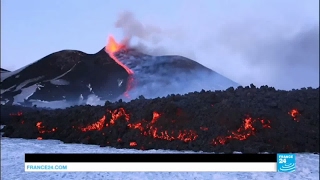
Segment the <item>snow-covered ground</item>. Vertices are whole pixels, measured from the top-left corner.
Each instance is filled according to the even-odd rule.
[[[311,154],[298,154],[296,157],[296,171],[292,173],[224,173],[215,172],[201,173],[190,172],[172,173],[168,172],[158,173],[141,172],[131,173],[118,173],[98,172],[100,173],[85,172],[77,173],[71,172],[67,173],[55,172],[40,173],[34,172],[24,172],[24,153],[41,153],[45,152],[49,153],[53,153],[57,152],[62,153],[141,153],[143,151],[127,149],[118,149],[105,147],[103,148],[93,145],[71,144],[65,144],[59,141],[51,140],[31,140],[17,139],[1,138],[1,180],[36,180],[34,179],[44,180],[77,179],[75,180],[86,179],[92,179],[115,180],[120,179],[131,180],[144,180],[169,179],[186,180],[190,179],[195,180],[241,180],[245,179],[264,180],[272,179],[279,180],[295,180],[293,179],[315,180],[319,180],[319,155]],[[167,152],[174,153],[176,151],[153,150],[145,151],[143,153],[163,153]]]

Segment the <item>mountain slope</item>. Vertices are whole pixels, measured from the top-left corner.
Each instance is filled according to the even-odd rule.
[[[114,62],[107,53],[103,53],[99,52],[95,54],[87,54],[79,51],[71,50],[64,50],[49,55],[17,71],[11,72],[10,76],[1,79],[1,93],[2,99],[6,99],[12,102],[21,102],[25,99],[31,100],[54,101],[66,100],[71,102],[78,101],[80,96],[87,96],[93,92],[105,99],[111,99],[119,96],[125,89],[124,87],[118,86],[117,79],[126,79],[127,75],[125,71]]]
[[[9,72],[11,71],[1,68],[0,67],[1,71],[0,72],[2,73]]]
[[[51,102],[59,102],[57,106],[62,106],[61,101],[67,102],[70,105],[86,103],[90,97],[95,97],[102,100],[115,100],[121,98],[125,92],[129,92],[128,99],[143,95],[147,97],[162,96],[174,93],[184,93],[204,89],[225,89],[231,86],[237,86],[237,84],[206,67],[192,60],[179,56],[150,56],[139,52],[133,49],[126,49],[115,53],[116,58],[127,67],[133,71],[132,75],[127,72],[124,67],[120,65],[103,49],[94,54],[87,54],[83,52],[74,50],[64,50],[53,53],[27,66],[12,72],[6,72],[1,74],[1,99],[2,103],[10,104],[17,103],[28,105],[36,104],[40,101]]]
[[[203,89],[210,90],[222,90],[231,87],[239,86],[240,85],[214,71],[193,60],[180,56],[175,55],[159,56],[152,56],[145,54],[143,54],[133,49],[126,49],[115,53],[115,55],[119,61],[134,72],[133,78],[135,79],[135,87],[130,93],[134,96],[138,96],[142,94],[147,97],[152,98],[159,96],[164,96],[168,94],[182,94],[194,91],[198,91]]]

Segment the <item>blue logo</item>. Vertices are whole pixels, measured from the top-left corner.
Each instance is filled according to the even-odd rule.
[[[296,168],[296,156],[295,154],[287,153],[280,153],[282,154],[277,154],[277,171],[280,172],[294,172]]]

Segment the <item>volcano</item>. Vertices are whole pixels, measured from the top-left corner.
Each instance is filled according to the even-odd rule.
[[[89,54],[76,50],[64,50],[53,53],[44,57],[37,61],[17,70],[10,72],[1,68],[1,103],[10,105],[15,104],[29,106],[35,105],[42,106],[53,107],[56,101],[58,107],[83,104],[89,103],[96,100],[105,101],[107,100],[112,101],[120,99],[131,99],[141,95],[152,98],[152,97],[165,96],[169,94],[184,93],[203,89],[216,90],[221,90],[237,86],[238,84],[214,71],[204,66],[193,60],[180,56],[153,56],[142,53],[135,49],[127,47],[124,43],[118,43],[110,36],[108,45],[104,47],[95,54]]]
[[[0,123],[6,125],[1,131],[4,137],[34,139],[54,139],[69,143],[95,144],[102,147],[109,146],[120,148],[133,148],[142,150],[155,149],[185,150],[221,153],[230,153],[234,152],[253,153],[266,152],[270,153],[287,152],[295,153],[306,152],[319,152],[319,89],[305,88],[298,90],[285,91],[266,86],[257,87],[253,85],[243,87],[229,79],[193,60],[180,56],[151,56],[128,46],[126,42],[117,43],[114,38],[110,37],[107,45],[95,54],[87,54],[83,52],[74,50],[64,50],[49,55],[31,64],[12,72],[1,72],[1,94],[3,103],[8,105],[2,105]],[[39,107],[24,107],[35,105]],[[100,102],[93,106],[93,102]]]

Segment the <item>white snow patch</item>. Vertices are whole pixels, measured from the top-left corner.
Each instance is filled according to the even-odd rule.
[[[39,179],[43,180],[62,179],[76,180],[81,179],[112,179],[145,180],[168,179],[186,180],[190,179],[207,180],[241,180],[245,179],[254,180],[271,180],[275,179],[288,180],[315,180],[319,179],[319,155],[311,154],[296,154],[296,171],[291,173],[264,172],[258,173],[217,172],[137,172],[123,172],[79,172],[75,173],[71,172],[24,172],[24,154],[27,153],[193,153],[189,151],[184,152],[160,150],[151,150],[145,151],[130,149],[119,149],[108,147],[101,148],[101,147],[94,145],[72,144],[65,144],[60,141],[52,140],[33,140],[17,139],[1,138],[1,180],[29,180]]]
[[[32,93],[25,97],[26,100],[30,97],[35,93],[37,88],[38,88],[37,84],[30,87],[35,88],[35,89]]]
[[[62,79],[54,79],[49,81],[51,82],[49,83],[56,85],[66,85],[71,84],[67,81]]]
[[[41,107],[54,108],[52,109],[59,108],[64,108],[72,106],[73,104],[68,103],[66,100],[52,101],[44,101],[31,99],[31,100],[28,101],[32,102],[32,105],[36,105],[37,107]]]
[[[43,78],[43,76],[41,76],[39,77],[27,80],[18,85],[15,90],[16,91],[20,90],[22,88],[28,84],[39,80]]]
[[[89,95],[87,99],[86,104],[94,106],[99,105],[103,105],[104,103],[105,102],[101,100],[97,95],[93,94]]]
[[[7,99],[3,100],[5,101],[1,101],[1,104],[4,105],[8,102],[10,101]]]
[[[43,85],[37,84],[37,89],[40,90],[41,90],[42,87],[45,87]]]
[[[83,104],[84,98],[82,94],[80,94],[78,103],[79,105]]]
[[[36,90],[38,86],[36,84],[31,86],[30,86],[26,88],[21,89],[22,91],[21,93],[15,96],[14,97],[14,101],[15,103],[24,102],[24,100],[31,96]]]
[[[92,89],[91,84],[87,84],[89,85],[86,87],[88,87],[90,92],[92,92]]]
[[[123,83],[123,79],[119,79],[117,80],[118,84],[118,87],[121,87],[122,83]]]

